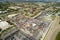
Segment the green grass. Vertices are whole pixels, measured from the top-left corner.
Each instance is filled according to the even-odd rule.
[[[55,40],[60,40],[60,32],[58,32],[58,33]]]
[[[53,20],[57,17],[52,15],[51,17],[52,19]]]
[[[37,15],[39,13],[36,13],[32,14],[25,14],[26,16],[33,17]]]
[[[60,20],[59,23],[60,25]]]

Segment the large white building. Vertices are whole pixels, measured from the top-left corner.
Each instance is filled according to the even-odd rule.
[[[10,25],[5,21],[1,21],[0,24],[0,29],[5,30],[5,29],[10,27]]]

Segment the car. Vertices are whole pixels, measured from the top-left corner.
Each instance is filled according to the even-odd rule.
[[[0,19],[0,23],[2,21],[1,17]]]

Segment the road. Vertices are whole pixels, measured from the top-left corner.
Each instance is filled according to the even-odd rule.
[[[42,11],[40,12],[35,16],[34,15],[33,19],[36,18],[35,19],[39,17],[41,14],[42,13],[45,11]]]
[[[47,33],[43,40],[55,40],[56,34],[57,36],[58,31],[60,31],[60,27],[59,23],[60,19],[59,20],[60,17],[57,17],[54,22],[51,26],[51,27]]]
[[[50,40],[55,40],[57,34],[60,30],[60,25],[58,25],[53,32],[51,37]]]

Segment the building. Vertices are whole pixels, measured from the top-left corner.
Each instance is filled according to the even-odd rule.
[[[9,23],[5,21],[1,21],[0,24],[0,39],[4,40],[12,34],[18,31],[15,27],[14,25],[10,25]]]

